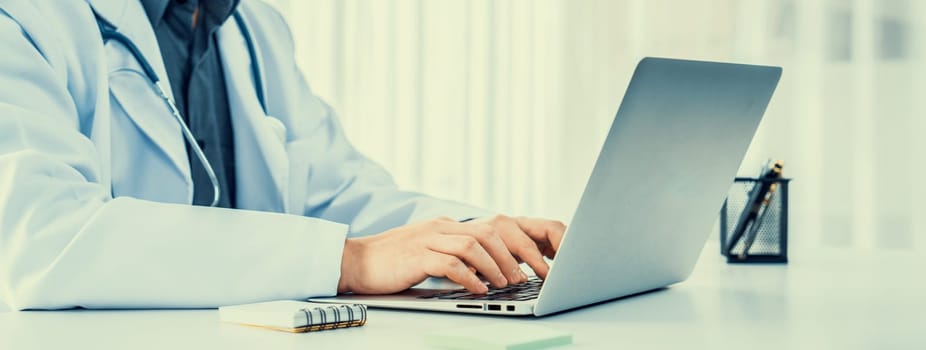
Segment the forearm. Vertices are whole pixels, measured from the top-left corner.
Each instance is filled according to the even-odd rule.
[[[83,226],[77,217],[64,216],[33,232],[4,228],[4,242],[19,241],[19,246],[4,244],[0,255],[5,256],[0,279],[7,288],[2,298],[14,308],[62,308],[81,306],[94,308],[129,307],[209,307],[262,300],[330,295],[335,293],[340,270],[340,261],[346,226],[334,223],[288,215],[159,203],[128,199],[117,199],[100,207]]]

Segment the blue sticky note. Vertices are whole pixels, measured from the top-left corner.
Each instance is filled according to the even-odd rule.
[[[424,335],[426,345],[442,348],[460,350],[475,349],[498,350],[525,350],[542,349],[555,346],[572,344],[572,334],[540,326],[515,322],[503,323],[483,325],[472,327],[463,327],[428,333]]]

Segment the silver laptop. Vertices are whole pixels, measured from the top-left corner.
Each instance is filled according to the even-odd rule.
[[[534,280],[500,289],[491,289],[488,294],[471,294],[461,289],[449,290],[414,288],[399,294],[375,296],[348,295],[310,300],[318,302],[360,303],[373,307],[504,315],[530,315],[541,316],[664,287],[684,280],[690,275],[780,78],[781,67],[773,67],[655,58],[645,58],[638,64],[555,260],[545,281]]]

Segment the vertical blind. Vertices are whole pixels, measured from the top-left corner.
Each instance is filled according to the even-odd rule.
[[[273,0],[293,29],[299,64],[313,88],[339,111],[350,140],[362,151],[392,171],[401,186],[518,215],[550,216],[569,221],[636,62],[645,55],[783,65],[784,76],[740,174],[753,175],[767,158],[784,159],[787,175],[795,179],[791,188],[791,234],[797,244],[868,248],[923,249],[924,174],[926,71],[926,2],[913,0],[449,0]]]

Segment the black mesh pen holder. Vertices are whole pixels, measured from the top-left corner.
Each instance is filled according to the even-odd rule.
[[[727,257],[727,263],[787,263],[788,225],[788,185],[791,179],[783,178],[736,178],[734,183],[721,210],[719,227],[720,231],[720,244],[721,254]],[[765,188],[773,188],[760,207],[750,220],[750,214],[757,202],[753,196],[753,192],[758,192]],[[745,228],[738,230],[739,224]]]

